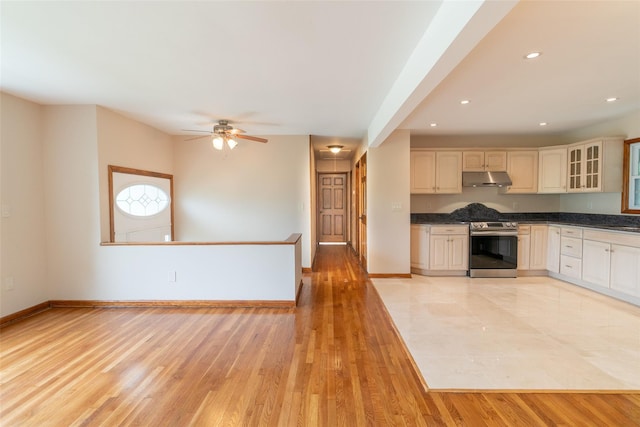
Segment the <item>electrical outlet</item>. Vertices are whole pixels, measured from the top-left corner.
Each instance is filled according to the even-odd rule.
[[[15,286],[14,283],[14,278],[11,276],[7,276],[9,277],[5,277],[4,282],[4,289],[5,291],[9,291],[13,290]]]
[[[168,282],[176,282],[176,271],[169,271],[168,274]]]
[[[10,206],[6,204],[2,204],[1,209],[1,216],[7,218],[11,216],[11,210]]]
[[[518,202],[513,202],[512,205],[513,210],[517,210],[519,206]]]

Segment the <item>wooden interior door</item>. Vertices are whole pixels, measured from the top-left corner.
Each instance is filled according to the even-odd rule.
[[[346,242],[347,212],[347,175],[343,173],[335,174],[319,174],[318,185],[319,185],[318,192],[319,197],[318,210],[318,224],[319,228],[318,239],[319,243],[339,242],[341,243]]]
[[[366,208],[367,204],[366,195],[366,152],[356,164],[356,192],[357,202],[356,206],[357,240],[356,251],[362,266],[366,271],[367,267],[367,260],[366,256],[367,252],[367,231],[366,227],[367,221],[367,213]]]

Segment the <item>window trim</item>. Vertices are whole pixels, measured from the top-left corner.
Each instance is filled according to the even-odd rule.
[[[171,240],[175,241],[174,232],[174,205],[173,182],[173,175],[138,169],[112,165],[108,165],[108,176],[109,198],[109,211],[110,233],[110,242],[115,243],[115,234],[114,215],[115,203],[113,179],[113,173],[122,173],[126,174],[168,179],[169,181],[169,203],[171,226]]]
[[[621,200],[621,214],[640,214],[640,210],[632,208],[629,203],[630,193],[629,184],[630,186],[631,151],[631,145],[640,144],[640,138],[632,138],[624,141],[623,150],[623,178]]]

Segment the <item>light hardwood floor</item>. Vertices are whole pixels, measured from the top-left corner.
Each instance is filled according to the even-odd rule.
[[[345,246],[323,246],[318,249],[315,272],[305,280],[297,309],[121,308],[65,308],[53,309],[3,328],[0,335],[0,426],[131,425],[176,426],[187,425],[284,425],[320,426],[472,425],[582,425],[625,426],[640,425],[640,393],[528,393],[524,392],[466,393],[431,392],[425,389],[373,286]]]

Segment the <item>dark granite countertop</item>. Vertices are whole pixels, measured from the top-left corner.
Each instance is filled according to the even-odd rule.
[[[449,214],[425,213],[411,214],[411,224],[462,224],[474,221],[511,221],[523,224],[553,224],[597,228],[610,230],[640,233],[640,216],[630,215],[612,215],[556,212],[516,213],[502,213],[494,209],[489,208],[479,203],[473,203],[463,208],[458,209]]]

